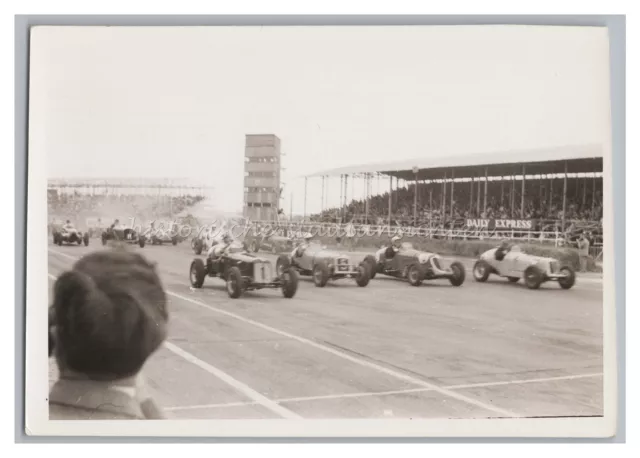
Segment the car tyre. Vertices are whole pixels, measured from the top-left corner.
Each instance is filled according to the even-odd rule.
[[[241,272],[239,268],[234,266],[229,270],[226,281],[227,290],[229,297],[235,299],[241,296],[243,288],[243,278]]]
[[[321,261],[316,264],[313,269],[313,274],[314,284],[318,287],[325,287],[329,279],[329,270],[325,262]]]
[[[177,236],[173,236],[171,240],[173,246],[176,246],[178,242],[178,240]]]
[[[193,250],[196,255],[200,255],[202,253],[203,249],[203,243],[201,239],[197,238],[193,240],[192,246]]]
[[[479,282],[486,282],[491,272],[491,267],[486,261],[482,260],[477,260],[473,267],[473,275],[475,280]]]
[[[282,277],[283,284],[282,289],[283,296],[286,298],[293,298],[297,291],[299,279],[298,273],[293,268],[289,267],[283,272]]]
[[[456,286],[460,286],[464,283],[466,275],[465,269],[462,263],[457,261],[452,263],[450,267],[452,271],[452,275],[449,279],[451,285]]]
[[[374,256],[372,255],[367,255],[364,260],[364,262],[368,264],[369,266],[370,279],[374,279],[376,275],[377,271],[377,262]]]
[[[539,268],[535,266],[529,266],[524,272],[524,280],[527,288],[534,290],[539,288],[543,280],[543,275]]]
[[[105,246],[107,242],[107,237],[103,234],[101,238],[102,241],[102,245]]]
[[[140,236],[138,240],[138,245],[139,243],[140,248],[144,248],[146,243],[145,237],[144,236]]]
[[[84,246],[88,246],[90,241],[90,238],[88,233],[85,233],[83,238]]]
[[[276,262],[276,272],[278,277],[281,277],[284,272],[291,267],[291,263],[289,257],[285,254],[281,254],[278,258]]]
[[[191,264],[190,269],[190,278],[191,286],[198,289],[202,287],[206,274],[206,270],[203,260],[198,258],[194,260]]]
[[[560,269],[560,273],[563,273],[567,276],[558,280],[559,285],[564,289],[570,289],[575,283],[576,276],[575,272],[570,266],[565,266]]]
[[[423,280],[423,276],[422,272],[420,268],[417,264],[412,264],[414,265],[409,266],[407,273],[407,277],[411,286],[420,286]]]
[[[371,279],[370,266],[368,262],[362,261],[358,267],[358,272],[356,275],[356,284],[360,287],[366,287]]]

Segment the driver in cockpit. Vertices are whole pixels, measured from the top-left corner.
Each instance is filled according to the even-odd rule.
[[[507,253],[511,250],[512,246],[512,245],[508,240],[504,240],[499,246],[496,250],[495,255],[495,259],[498,261],[502,261]]]
[[[394,257],[396,253],[400,250],[401,244],[401,237],[397,235],[391,239],[391,245],[386,249],[385,254],[385,258],[390,259]]]
[[[207,253],[207,257],[211,259],[217,258],[221,256],[224,252],[231,244],[233,240],[229,233],[225,233],[222,238],[220,242],[212,245],[209,249]]]
[[[312,238],[313,238],[311,234],[305,234],[303,240],[303,242],[299,244],[297,248],[295,249],[294,253],[296,257],[301,257],[306,249],[310,246]]]

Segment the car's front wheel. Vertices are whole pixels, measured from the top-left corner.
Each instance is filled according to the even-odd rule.
[[[190,269],[190,282],[192,287],[197,288],[201,288],[204,282],[206,274],[206,270],[203,260],[198,258],[194,260],[191,264]]]
[[[140,236],[138,240],[138,245],[139,243],[140,248],[144,248],[146,241],[144,236]]]
[[[560,269],[560,273],[566,276],[559,278],[558,282],[562,289],[570,289],[575,283],[575,272],[570,266],[566,266]]]
[[[370,267],[368,263],[363,261],[358,267],[358,271],[356,275],[356,284],[360,287],[366,287],[371,279]]]
[[[197,238],[195,238],[192,242],[192,248],[194,252],[196,255],[200,255],[202,253],[203,249],[203,244],[201,240]]]
[[[298,274],[293,268],[289,267],[283,273],[281,278],[283,282],[282,291],[284,298],[293,298],[297,292],[298,284],[299,279]]]
[[[473,275],[475,280],[479,282],[485,282],[488,278],[490,274],[491,269],[489,265],[486,261],[482,260],[478,260],[474,265],[473,270]]]
[[[367,255],[364,260],[364,262],[368,264],[369,266],[370,279],[374,279],[376,275],[377,271],[377,262],[374,256],[372,255]]]
[[[83,239],[84,245],[87,246],[89,245],[90,238],[88,233],[85,233]]]
[[[230,298],[238,298],[242,294],[243,286],[243,280],[241,272],[238,267],[232,267],[229,271],[226,281],[227,291]]]
[[[278,257],[278,258],[276,262],[276,272],[278,277],[281,277],[284,273],[285,271],[291,267],[291,264],[289,259],[287,255],[283,254]]]
[[[326,264],[321,261],[316,264],[313,269],[313,274],[314,284],[318,287],[323,287],[327,284],[329,277],[329,270]]]

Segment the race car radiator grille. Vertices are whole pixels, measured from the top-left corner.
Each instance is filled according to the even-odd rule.
[[[267,283],[271,281],[271,265],[268,263],[263,263],[256,262],[254,265],[254,281],[257,283]]]
[[[337,261],[336,266],[336,270],[339,272],[345,272],[349,271],[349,260],[346,258],[338,258]]]
[[[557,273],[559,269],[558,268],[558,263],[554,261],[550,262],[550,273]]]

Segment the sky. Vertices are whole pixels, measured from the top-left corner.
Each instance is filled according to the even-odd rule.
[[[385,161],[607,142],[609,134],[608,50],[607,31],[599,28],[508,26],[413,26],[407,27],[42,27],[33,31],[30,88],[30,148],[42,148],[46,156],[49,178],[100,177],[188,178],[215,188],[211,201],[223,211],[241,210],[243,197],[244,134],[273,133],[282,140],[285,187],[283,209],[304,212],[304,174],[340,166]],[[308,181],[306,213],[318,211],[321,205],[320,179]],[[339,178],[327,182],[329,205],[338,203]],[[347,190],[359,198],[365,187],[357,182]]]

